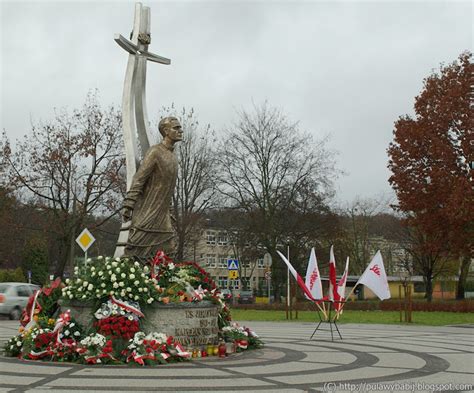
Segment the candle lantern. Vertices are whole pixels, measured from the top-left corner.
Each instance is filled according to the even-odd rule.
[[[226,345],[223,341],[219,344],[218,349],[218,353],[219,357],[225,357],[226,355]]]
[[[214,348],[212,344],[208,344],[207,347],[207,354],[208,356],[212,356],[214,351]]]

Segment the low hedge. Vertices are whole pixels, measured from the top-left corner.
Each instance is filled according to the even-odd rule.
[[[24,274],[21,268],[17,268],[15,269],[0,269],[0,282],[26,282],[26,279]]]
[[[434,311],[457,312],[474,312],[474,299],[466,299],[464,300],[438,301],[428,302],[425,300],[412,300],[412,311]],[[389,300],[385,301],[358,301],[348,302],[345,306],[345,310],[368,311],[374,311],[378,310],[387,311],[399,311],[400,307],[398,300]],[[233,305],[232,308],[240,309],[263,310],[279,310],[281,311],[286,309],[286,304],[275,303],[273,304],[241,304]],[[315,306],[309,302],[298,302],[296,306],[293,307],[293,310],[306,311],[315,310]]]

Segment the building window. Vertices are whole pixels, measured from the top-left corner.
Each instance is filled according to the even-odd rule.
[[[234,289],[238,290],[240,287],[240,280],[238,279],[230,279],[229,282],[229,289]]]
[[[219,265],[218,267],[223,269],[227,269],[227,259],[231,259],[232,258],[227,256],[221,255],[219,255]]]
[[[421,293],[426,292],[426,288],[424,282],[415,282],[414,285],[414,292],[417,293]]]
[[[214,232],[212,231],[206,231],[206,243],[209,245],[215,245],[216,243],[216,237]]]
[[[228,244],[228,237],[226,232],[219,232],[217,238],[217,244],[221,246],[229,245]]]
[[[216,268],[216,259],[215,254],[207,254],[206,261],[207,266],[211,268]]]
[[[218,285],[219,287],[224,289],[227,288],[227,284],[228,280],[227,276],[219,276],[218,281]]]
[[[264,260],[263,258],[259,258],[257,261],[257,265],[258,269],[264,269]]]

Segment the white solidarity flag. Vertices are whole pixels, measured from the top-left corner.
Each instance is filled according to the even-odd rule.
[[[307,287],[311,293],[314,299],[322,299],[323,295],[321,279],[318,267],[317,260],[314,248],[312,247],[309,260],[305,279],[305,283]],[[305,294],[306,299],[310,298]]]
[[[371,289],[374,294],[378,296],[382,300],[388,299],[391,297],[386,273],[384,268],[382,256],[379,250],[377,252],[368,266],[360,278],[357,284],[362,284]]]
[[[350,257],[347,257],[346,262],[344,273],[339,282],[338,281],[338,286],[337,291],[342,301],[343,300],[345,299],[345,290],[348,276],[349,258]]]

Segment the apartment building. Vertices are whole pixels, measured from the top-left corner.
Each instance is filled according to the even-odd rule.
[[[228,259],[238,259],[238,256],[226,230],[216,227],[207,227],[201,231],[201,236],[196,242],[194,252],[198,263],[211,274],[213,278],[220,287],[238,291],[243,289],[242,277],[248,281],[250,289],[255,291],[259,288],[266,288],[267,283],[264,276],[269,267],[265,264],[263,255],[252,262],[243,263],[239,260],[239,278],[229,278]]]

